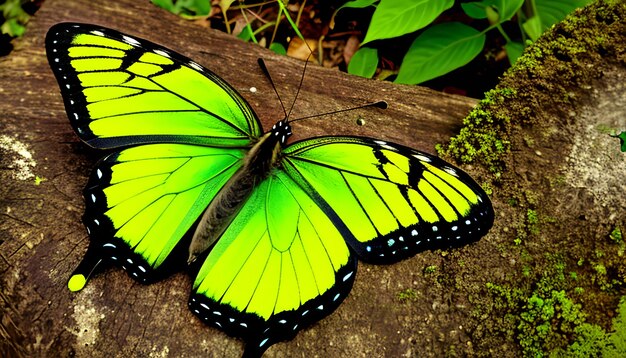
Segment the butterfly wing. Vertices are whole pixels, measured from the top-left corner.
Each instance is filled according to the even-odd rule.
[[[272,343],[292,338],[300,329],[332,312],[349,293],[356,273],[356,260],[347,245],[340,231],[320,208],[286,173],[277,170],[257,186],[231,224],[208,255],[198,273],[189,303],[190,309],[206,323],[219,328],[231,335],[242,337],[246,340],[246,354],[259,357]]]
[[[46,36],[46,47],[49,63],[59,83],[69,119],[78,136],[89,145],[98,148],[111,148],[123,146],[137,146],[108,156],[97,165],[84,192],[86,204],[84,220],[91,237],[90,248],[68,283],[71,290],[81,289],[94,269],[103,260],[115,260],[140,282],[150,281],[223,184],[240,167],[246,148],[256,142],[261,132],[259,121],[250,107],[234,89],[213,73],[183,56],[145,40],[128,36],[112,30],[86,24],[61,23],[53,26]]]
[[[49,62],[60,86],[68,116],[74,129],[81,139],[91,146],[99,148],[107,148],[146,143],[191,143],[215,146],[247,146],[262,134],[258,119],[246,101],[229,85],[215,74],[185,57],[148,41],[128,36],[113,30],[86,24],[61,23],[53,26],[46,36],[46,48]]]
[[[438,158],[406,147],[369,138],[349,137],[319,137],[295,143],[284,150],[283,169],[306,191],[335,222],[346,226],[351,234],[346,236],[346,240],[362,260],[375,263],[391,263],[410,256],[423,250],[462,245],[475,241],[486,234],[493,224],[493,211],[489,198],[469,175]]]
[[[101,160],[93,172],[84,192],[86,208],[83,220],[92,240],[87,253],[70,280],[69,287],[74,291],[82,289],[95,266],[102,260],[111,260],[121,266],[139,282],[149,282],[158,276],[156,272],[172,252],[181,239],[202,213],[216,194],[241,165],[245,149],[230,149],[178,144],[149,144],[134,147],[112,154]]]

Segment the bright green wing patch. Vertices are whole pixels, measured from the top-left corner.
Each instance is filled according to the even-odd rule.
[[[258,315],[266,320],[275,314],[297,309],[306,302],[321,295],[335,285],[335,272],[348,263],[349,251],[342,236],[329,219],[295,183],[283,173],[278,173],[259,185],[207,258],[197,276],[194,286],[196,292],[218,302],[229,305],[239,311]]]
[[[246,355],[259,356],[273,343],[293,337],[300,329],[332,312],[349,293],[356,273],[356,262],[341,233],[328,217],[298,185],[282,171],[275,171],[269,178],[261,182],[208,255],[196,278],[190,301],[190,309],[204,322],[246,339]]]

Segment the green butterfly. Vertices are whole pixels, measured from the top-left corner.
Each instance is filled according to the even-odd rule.
[[[104,263],[120,265],[137,281],[147,283],[162,277],[169,269],[196,260],[198,268],[188,306],[203,322],[246,340],[245,354],[259,356],[273,343],[293,338],[299,330],[331,313],[349,293],[356,275],[357,258],[370,263],[392,263],[423,250],[463,245],[481,239],[493,225],[493,210],[487,195],[466,173],[433,156],[400,145],[364,137],[328,136],[308,139],[287,145],[291,130],[288,117],[280,121],[265,134],[252,108],[231,86],[209,70],[183,56],[145,40],[93,25],[64,23],[51,27],[46,38],[47,57],[58,81],[69,119],[79,138],[93,148],[118,150],[99,161],[84,191],[86,209],[83,220],[91,239],[87,252],[67,284],[72,292],[82,289],[93,272]]]

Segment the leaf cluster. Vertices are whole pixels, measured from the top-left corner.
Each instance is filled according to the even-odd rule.
[[[418,84],[443,75],[465,65],[480,54],[485,46],[487,32],[496,29],[505,41],[504,49],[511,63],[520,56],[525,46],[538,38],[543,31],[562,19],[571,11],[590,2],[585,0],[485,0],[455,4],[455,0],[354,0],[346,3],[336,11],[335,15],[345,9],[375,7],[367,32],[359,50],[353,56],[348,66],[348,72],[370,78],[375,75],[380,61],[379,46],[382,42],[410,34],[415,37],[405,54],[398,71],[383,75],[396,74],[395,83]],[[466,22],[445,21],[447,11],[455,6],[460,7],[466,18]],[[502,25],[516,22],[521,36],[521,40],[513,40],[505,31]],[[484,29],[479,30],[465,23],[476,22]]]
[[[20,0],[6,0],[5,2],[0,4],[0,11],[2,14],[3,21],[0,27],[0,31],[4,34],[8,35],[11,37],[19,37],[23,35],[25,31],[25,25],[31,16],[23,9],[23,5],[28,1]]]

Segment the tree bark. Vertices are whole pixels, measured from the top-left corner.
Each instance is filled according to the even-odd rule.
[[[564,68],[597,68],[598,74],[564,85],[558,71],[545,78],[529,67],[509,74],[506,86],[515,87],[516,80],[524,79],[526,94],[500,101],[489,109],[506,112],[507,123],[498,128],[494,135],[507,138],[512,153],[502,157],[503,167],[498,180],[473,167],[464,168],[483,182],[491,182],[497,219],[491,233],[474,245],[455,250],[426,252],[391,266],[360,265],[353,291],[335,313],[301,332],[291,341],[274,345],[267,352],[267,357],[324,356],[427,356],[489,354],[504,356],[519,355],[516,332],[506,334],[504,315],[512,313],[493,303],[497,300],[485,288],[487,283],[518,285],[529,297],[549,262],[545,254],[560,255],[572,271],[578,271],[589,299],[580,298],[590,321],[608,329],[618,298],[625,293],[623,261],[606,237],[614,227],[625,229],[626,204],[623,199],[626,159],[595,128],[602,124],[615,127],[626,125],[624,36],[605,39],[621,49],[597,49],[597,57],[576,57]],[[291,104],[302,74],[303,63],[182,20],[144,1],[121,0],[109,2],[47,0],[29,24],[26,36],[17,43],[15,52],[0,61],[0,272],[2,319],[0,325],[0,356],[145,357],[149,356],[200,357],[240,356],[243,343],[203,324],[186,308],[192,280],[182,272],[147,287],[136,283],[120,269],[111,269],[91,279],[84,291],[71,294],[66,281],[86,250],[89,239],[80,219],[84,208],[81,192],[93,165],[103,154],[82,144],[71,129],[56,82],[45,58],[44,37],[49,26],[64,21],[95,23],[153,41],[195,60],[231,83],[251,104],[266,128],[284,115],[277,98],[256,64],[257,57],[264,57],[283,100]],[[462,121],[476,102],[471,99],[439,93],[424,88],[363,79],[310,64],[294,112],[295,118],[385,99],[391,107],[387,110],[367,109],[294,123],[294,140],[319,135],[350,134],[379,138],[433,153],[435,143],[444,143],[461,129]],[[605,278],[618,281],[608,293],[599,289],[591,264],[574,265],[581,256],[590,263],[599,248],[605,253],[602,264],[611,269]],[[625,20],[600,23],[590,15],[579,26],[593,26],[618,33]],[[528,208],[541,213],[540,234],[531,229],[527,220]],[[566,106],[551,99],[570,93],[585,97]],[[625,15],[623,5],[598,4]],[[532,266],[530,276],[521,273],[524,265]],[[565,28],[560,26],[550,31],[556,37]],[[512,241],[524,233],[521,247]],[[357,126],[356,118],[365,118],[365,125]],[[551,91],[558,81],[560,91]]]

